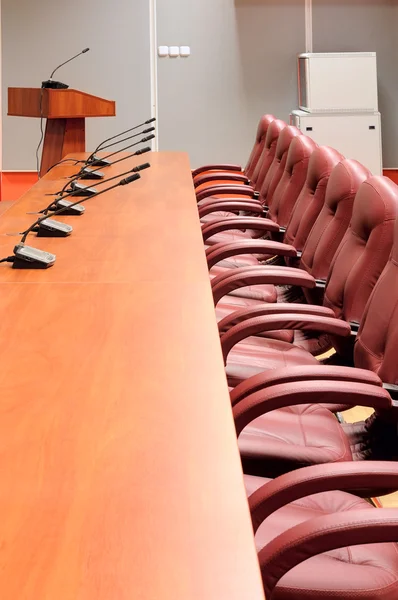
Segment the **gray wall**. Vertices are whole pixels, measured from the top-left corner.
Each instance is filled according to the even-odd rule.
[[[397,33],[398,23],[398,0],[315,0],[313,9],[314,47],[314,52],[363,51],[377,51],[378,58],[379,107],[382,117],[384,167],[398,168],[398,115],[397,111],[398,91],[398,37]]]
[[[259,117],[266,111],[287,120],[290,110],[297,105],[296,54],[304,49],[304,0],[186,0],[158,0],[158,45],[190,45],[192,54],[189,59],[158,59],[160,149],[189,149],[193,167],[208,161],[244,161],[253,143],[253,139]]]
[[[291,109],[297,105],[296,54],[304,50],[304,0],[157,0],[158,45],[190,45],[193,53],[189,59],[158,59],[160,150],[189,150],[193,167],[208,161],[245,161],[252,144],[258,119],[265,111],[287,120]],[[91,46],[91,51],[58,73],[59,78],[74,87],[117,101],[118,119],[88,119],[88,146],[148,116],[150,111],[149,41],[149,0],[68,0],[2,0],[3,70],[3,113],[6,113],[6,90],[8,86],[35,86],[48,77],[55,65],[85,46]],[[383,119],[385,167],[398,167],[398,118],[395,111],[398,94],[397,60],[398,56],[398,0],[314,0],[314,51],[374,50],[378,51],[380,103]],[[39,136],[38,120],[5,117],[3,125],[3,160],[5,169],[35,169],[34,155]]]
[[[40,86],[42,80],[47,79],[55,66],[75,54],[88,45],[92,50],[58,72],[55,77],[73,87],[117,102],[117,117],[105,119],[87,119],[87,146],[92,147],[101,140],[150,116],[149,31],[149,8],[147,0],[113,0],[106,2],[97,0],[2,0],[3,132],[3,169],[8,170],[26,170],[35,169],[35,152],[39,137],[39,121],[34,119],[7,117],[7,90],[8,86],[35,87]]]

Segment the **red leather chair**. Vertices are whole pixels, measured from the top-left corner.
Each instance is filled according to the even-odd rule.
[[[359,187],[371,174],[359,162],[348,159],[339,163],[333,170],[330,176],[326,191],[325,202],[305,244],[302,256],[292,246],[264,240],[235,242],[227,244],[219,244],[206,250],[208,264],[210,269],[221,260],[221,265],[230,266],[229,257],[234,257],[236,253],[247,251],[251,249],[278,254],[278,261],[274,260],[273,264],[286,261],[287,265],[294,267],[300,267],[316,279],[326,281],[332,260],[343,237],[351,219],[354,199]],[[228,295],[217,305],[216,313],[219,322],[234,310],[259,306],[261,300],[254,299],[238,300],[232,295]],[[284,286],[279,288],[271,285],[263,287],[269,290],[270,302],[290,302],[305,301],[301,288]],[[322,305],[323,300],[323,289],[319,288],[305,289],[310,304]],[[282,338],[279,334],[278,339],[293,342],[295,338],[294,332],[285,331]],[[303,336],[302,342],[307,349],[314,350],[318,346],[312,347],[311,337]],[[252,265],[259,264],[252,255]],[[299,339],[300,332],[296,332],[296,339]]]
[[[205,200],[202,201],[203,205],[199,209],[199,214],[202,215],[201,220],[202,223],[212,222],[220,218],[233,216],[235,215],[227,210],[229,205],[237,214],[243,209],[247,215],[251,213],[262,215],[263,207],[269,204],[272,200],[273,195],[282,176],[286,163],[288,153],[291,143],[296,136],[301,135],[300,130],[292,126],[287,126],[283,128],[278,137],[275,151],[275,155],[266,175],[263,183],[259,191],[258,198],[254,199],[242,198],[232,198],[229,200],[223,199],[211,201]],[[216,202],[220,202],[225,210],[221,212],[211,208]]]
[[[285,201],[290,207],[298,198],[305,182],[312,152],[315,146],[314,142],[305,136],[295,136],[291,142],[284,172],[274,194],[275,201],[281,206]],[[274,302],[277,298],[275,286],[260,286],[253,293],[252,289],[239,291],[234,295],[229,297],[217,310],[217,316],[219,320],[241,307],[257,306],[259,302]],[[254,227],[261,227],[263,235],[269,231],[279,231],[279,225],[268,219],[251,219],[246,217],[241,219],[246,223],[254,223]],[[297,251],[292,247],[272,242],[272,248],[277,247],[281,254],[295,255]],[[206,238],[206,232],[223,227],[221,219],[213,224],[210,223],[203,227],[203,234]],[[225,238],[240,239],[245,233],[231,231],[220,235]],[[222,274],[231,272],[229,268],[217,267]],[[255,265],[259,265],[255,257],[247,257],[253,259]],[[213,236],[215,241],[219,240],[219,235]],[[284,198],[280,200],[279,196],[283,192]],[[320,150],[322,157],[324,151]],[[234,218],[229,219],[232,223]],[[292,339],[291,334],[288,339]]]
[[[370,297],[355,341],[354,354],[355,368],[321,365],[281,369],[270,374],[263,373],[246,381],[232,391],[231,400],[244,468],[246,472],[272,477],[307,465],[334,462],[394,458],[397,454],[398,402],[392,400],[387,390],[381,387],[382,381],[394,397],[398,398],[398,364],[396,358],[396,351],[398,340],[398,220],[395,226],[394,246],[388,261]],[[324,405],[330,405],[337,402],[350,406],[359,405],[375,408],[376,412],[364,422],[341,425]],[[273,322],[269,327],[276,328]],[[289,314],[290,319],[297,318]]]
[[[306,179],[310,157],[317,146],[309,137],[300,135],[294,138],[291,142],[287,157],[285,169],[272,197],[272,202],[278,205],[282,202],[292,209],[304,185]],[[269,232],[279,233],[280,227],[288,224],[276,223],[270,219],[242,217],[223,218],[202,225],[202,234],[206,246],[246,239],[252,239],[253,235],[265,234]],[[214,212],[222,209],[224,203],[217,201],[212,203],[211,207],[206,207],[206,214],[210,213],[208,208]],[[204,212],[200,208],[199,215],[203,216]],[[235,231],[239,228],[249,231]]]
[[[223,198],[225,202],[230,196],[234,196],[236,201],[238,198],[241,202],[248,201],[253,201],[259,193],[269,169],[273,161],[279,136],[282,130],[286,127],[286,122],[275,119],[269,124],[262,153],[255,168],[252,178],[253,185],[232,185],[224,184],[212,185],[197,192],[197,200],[200,207]],[[207,182],[203,180],[201,185]]]
[[[318,332],[328,335],[341,356],[352,359],[352,339],[350,335],[350,324],[360,323],[369,296],[387,261],[393,241],[395,220],[398,213],[398,187],[389,179],[382,177],[372,177],[361,185],[355,199],[352,221],[337,251],[331,266],[326,286],[323,307],[301,304],[269,304],[233,313],[218,324],[223,333],[221,339],[229,384],[233,387],[249,377],[264,370],[286,366],[318,364],[317,360],[308,352],[297,345],[252,336],[283,329]],[[266,266],[236,269],[221,281],[217,277],[212,281],[215,306],[227,294],[236,289],[258,283],[294,284],[306,288],[316,288],[317,282],[313,277],[301,270]]]
[[[240,181],[243,174],[249,181],[255,182],[254,176],[257,165],[263,151],[267,132],[270,123],[276,119],[273,115],[267,114],[260,119],[257,129],[255,142],[248,161],[244,170],[240,165],[232,164],[211,164],[200,167],[192,171],[192,176],[195,182],[199,182],[203,176],[215,176],[216,179],[227,179],[233,181]],[[212,182],[212,179],[207,180]]]
[[[346,463],[308,467],[280,477],[274,480],[268,480],[258,477],[245,476],[245,480],[266,600],[346,600],[353,598],[360,600],[396,600],[398,596],[398,551],[396,541],[398,537],[398,509],[376,509],[363,498],[363,489],[374,488],[380,496],[398,487],[398,463],[373,462],[360,464]]]
[[[257,247],[270,251],[262,256],[263,259],[273,258],[271,250],[275,250],[277,254],[289,257],[297,256],[297,252],[303,249],[305,236],[309,235],[315,219],[325,202],[327,184],[335,166],[344,158],[336,151],[327,147],[322,147],[314,150],[308,162],[308,169],[303,187],[297,199],[297,191],[296,182],[291,178],[292,185],[284,188],[284,195],[280,197],[278,188],[275,194],[275,199],[270,208],[270,214],[274,219],[278,218],[284,223],[289,222],[282,241],[289,239],[294,243],[286,244],[267,242]],[[260,286],[253,287],[245,287],[229,294],[216,308],[216,314],[219,321],[229,315],[239,307],[255,308],[259,306],[260,302],[275,302],[277,298],[277,288],[273,285]],[[227,267],[218,265],[210,271],[212,277],[218,275],[214,282],[215,287],[226,276],[232,271]],[[292,332],[283,332],[277,338],[291,343],[294,338]],[[257,259],[253,256],[247,258],[252,260],[251,266],[259,266]],[[265,218],[264,223],[270,223],[271,232],[275,227],[274,222]],[[281,238],[281,232],[269,234]],[[239,267],[234,262],[236,257],[232,257],[232,266]],[[211,250],[207,250],[208,256],[213,256]],[[302,169],[305,163],[300,162]],[[295,239],[297,238],[298,246],[296,246]],[[296,277],[302,277],[299,272]],[[251,232],[252,236],[257,232]],[[289,211],[291,216],[289,221]]]
[[[240,254],[250,251],[258,252],[262,250],[267,254],[274,254],[275,258],[271,264],[285,265],[293,267],[299,267],[311,274],[314,278],[326,281],[332,260],[351,220],[354,199],[361,183],[372,175],[362,164],[348,158],[336,165],[330,175],[325,196],[325,201],[305,243],[302,252],[292,251],[289,245],[282,245],[267,241],[245,241],[216,245],[206,250],[207,261],[210,273],[214,276],[217,271],[218,275],[223,271],[214,269],[216,265],[229,268],[236,268],[240,266]],[[321,304],[323,300],[323,292],[318,289],[305,290],[310,294],[309,300],[313,303]],[[275,290],[274,297],[278,296],[278,301],[288,301],[292,294],[284,288]],[[245,255],[250,257],[249,265],[261,265],[253,255]],[[285,256],[282,255],[281,249],[285,249]]]
[[[334,170],[344,157],[335,150],[327,147],[322,147],[314,150],[310,158],[305,182],[298,197],[294,203],[294,195],[284,194],[279,189],[275,196],[275,200],[271,199],[269,207],[268,217],[279,225],[279,232],[272,233],[274,227],[271,223],[269,236],[281,240],[283,234],[283,243],[295,248],[296,252],[292,255],[290,247],[286,257],[288,261],[301,255],[306,241],[318,216],[325,204],[327,187]],[[231,250],[230,254],[232,258],[210,270],[212,277],[226,272],[226,268],[236,268],[242,265],[240,256],[234,257]],[[253,255],[246,255],[246,264],[255,266],[260,264]],[[345,180],[344,173],[338,172],[335,177],[339,193],[342,186],[339,180]],[[266,260],[273,257],[272,244],[270,244],[269,252],[261,256],[261,260]],[[357,171],[362,173],[364,169],[359,163],[355,163]],[[212,249],[207,251],[207,256],[214,256]],[[258,232],[254,231],[250,233],[254,238]],[[280,252],[280,247],[276,247],[276,255]],[[245,289],[245,296],[249,297],[249,293]],[[283,264],[283,258],[276,264]],[[299,261],[293,263],[296,267]],[[216,264],[213,259],[212,266]],[[242,249],[244,243],[242,239]],[[264,248],[268,248],[265,243]],[[219,249],[224,249],[221,245]],[[254,290],[254,298],[256,294]]]

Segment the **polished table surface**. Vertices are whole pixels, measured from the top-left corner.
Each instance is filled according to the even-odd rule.
[[[259,600],[263,595],[243,482],[187,155],[178,153],[145,154],[153,166],[135,183],[86,202],[84,217],[57,217],[75,227],[68,239],[28,238],[27,243],[57,254],[55,266],[45,271],[15,271],[10,264],[0,264],[0,340],[2,357],[0,375],[0,596],[2,600]],[[44,195],[60,188],[60,178],[75,171],[70,165],[54,169],[0,218],[0,257],[9,255],[18,239],[3,234],[24,229],[35,218],[25,212],[43,208],[49,201]],[[121,163],[119,172],[135,166],[132,160]]]

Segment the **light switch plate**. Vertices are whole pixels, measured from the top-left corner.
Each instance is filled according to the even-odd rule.
[[[169,47],[167,46],[159,46],[158,49],[158,56],[161,57],[168,57],[169,55]]]
[[[179,46],[170,46],[169,49],[169,57],[175,58],[180,56],[180,50]]]
[[[179,52],[181,57],[189,57],[191,53],[191,50],[189,46],[180,46]]]

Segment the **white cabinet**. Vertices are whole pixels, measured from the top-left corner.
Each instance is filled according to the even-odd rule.
[[[375,52],[350,52],[345,53],[313,53],[299,54],[298,59],[299,103],[300,109],[310,112],[332,112],[336,111],[351,112],[373,112],[378,110],[377,62]]]
[[[375,175],[382,175],[381,121],[380,113],[332,113],[328,114],[310,113],[300,110],[294,110],[291,114],[291,123],[297,127],[305,134],[312,138],[317,144],[332,146],[346,157],[356,159],[369,169]]]

